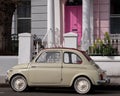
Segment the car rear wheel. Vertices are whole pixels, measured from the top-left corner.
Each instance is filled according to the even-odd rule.
[[[80,77],[76,79],[74,83],[74,88],[77,93],[81,94],[85,94],[90,92],[92,86],[90,80],[85,77]]]
[[[10,84],[12,89],[17,92],[21,92],[25,90],[27,87],[27,83],[26,79],[22,76],[20,75],[16,75],[18,76],[14,76],[11,80]]]

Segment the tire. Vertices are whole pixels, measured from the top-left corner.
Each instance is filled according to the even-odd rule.
[[[82,94],[86,94],[90,92],[92,87],[92,85],[90,81],[90,80],[85,77],[79,77],[75,80],[74,84],[74,88],[77,93]]]
[[[25,90],[27,87],[27,83],[26,79],[22,76],[20,75],[16,75],[18,76],[14,76],[11,80],[10,84],[12,89],[17,92],[21,92]]]

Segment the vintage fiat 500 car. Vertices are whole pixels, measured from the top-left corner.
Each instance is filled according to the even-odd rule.
[[[73,86],[76,92],[80,93],[81,94],[85,94],[89,92],[90,92],[94,85],[108,84],[111,81],[106,77],[106,73],[96,64],[95,63],[84,51],[76,50],[78,49],[62,48],[51,48],[49,49],[45,49],[41,50],[37,56],[35,57],[33,61],[27,64],[20,64],[14,67],[7,71],[7,76],[6,81],[8,81],[10,85],[13,90],[19,92],[23,91],[29,86],[38,86],[57,87],[69,87]]]

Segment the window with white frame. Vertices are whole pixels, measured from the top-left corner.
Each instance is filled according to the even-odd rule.
[[[113,34],[120,34],[120,0],[110,0],[110,33]]]
[[[21,2],[17,7],[17,32],[20,33],[25,33],[23,32],[27,33],[26,32],[30,33],[31,31],[31,0],[21,0]]]

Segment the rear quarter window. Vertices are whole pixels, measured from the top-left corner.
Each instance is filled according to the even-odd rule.
[[[72,52],[64,52],[64,58],[63,56],[64,60],[63,58],[65,64],[81,64],[82,63],[82,59],[80,58],[81,57],[76,54]]]

